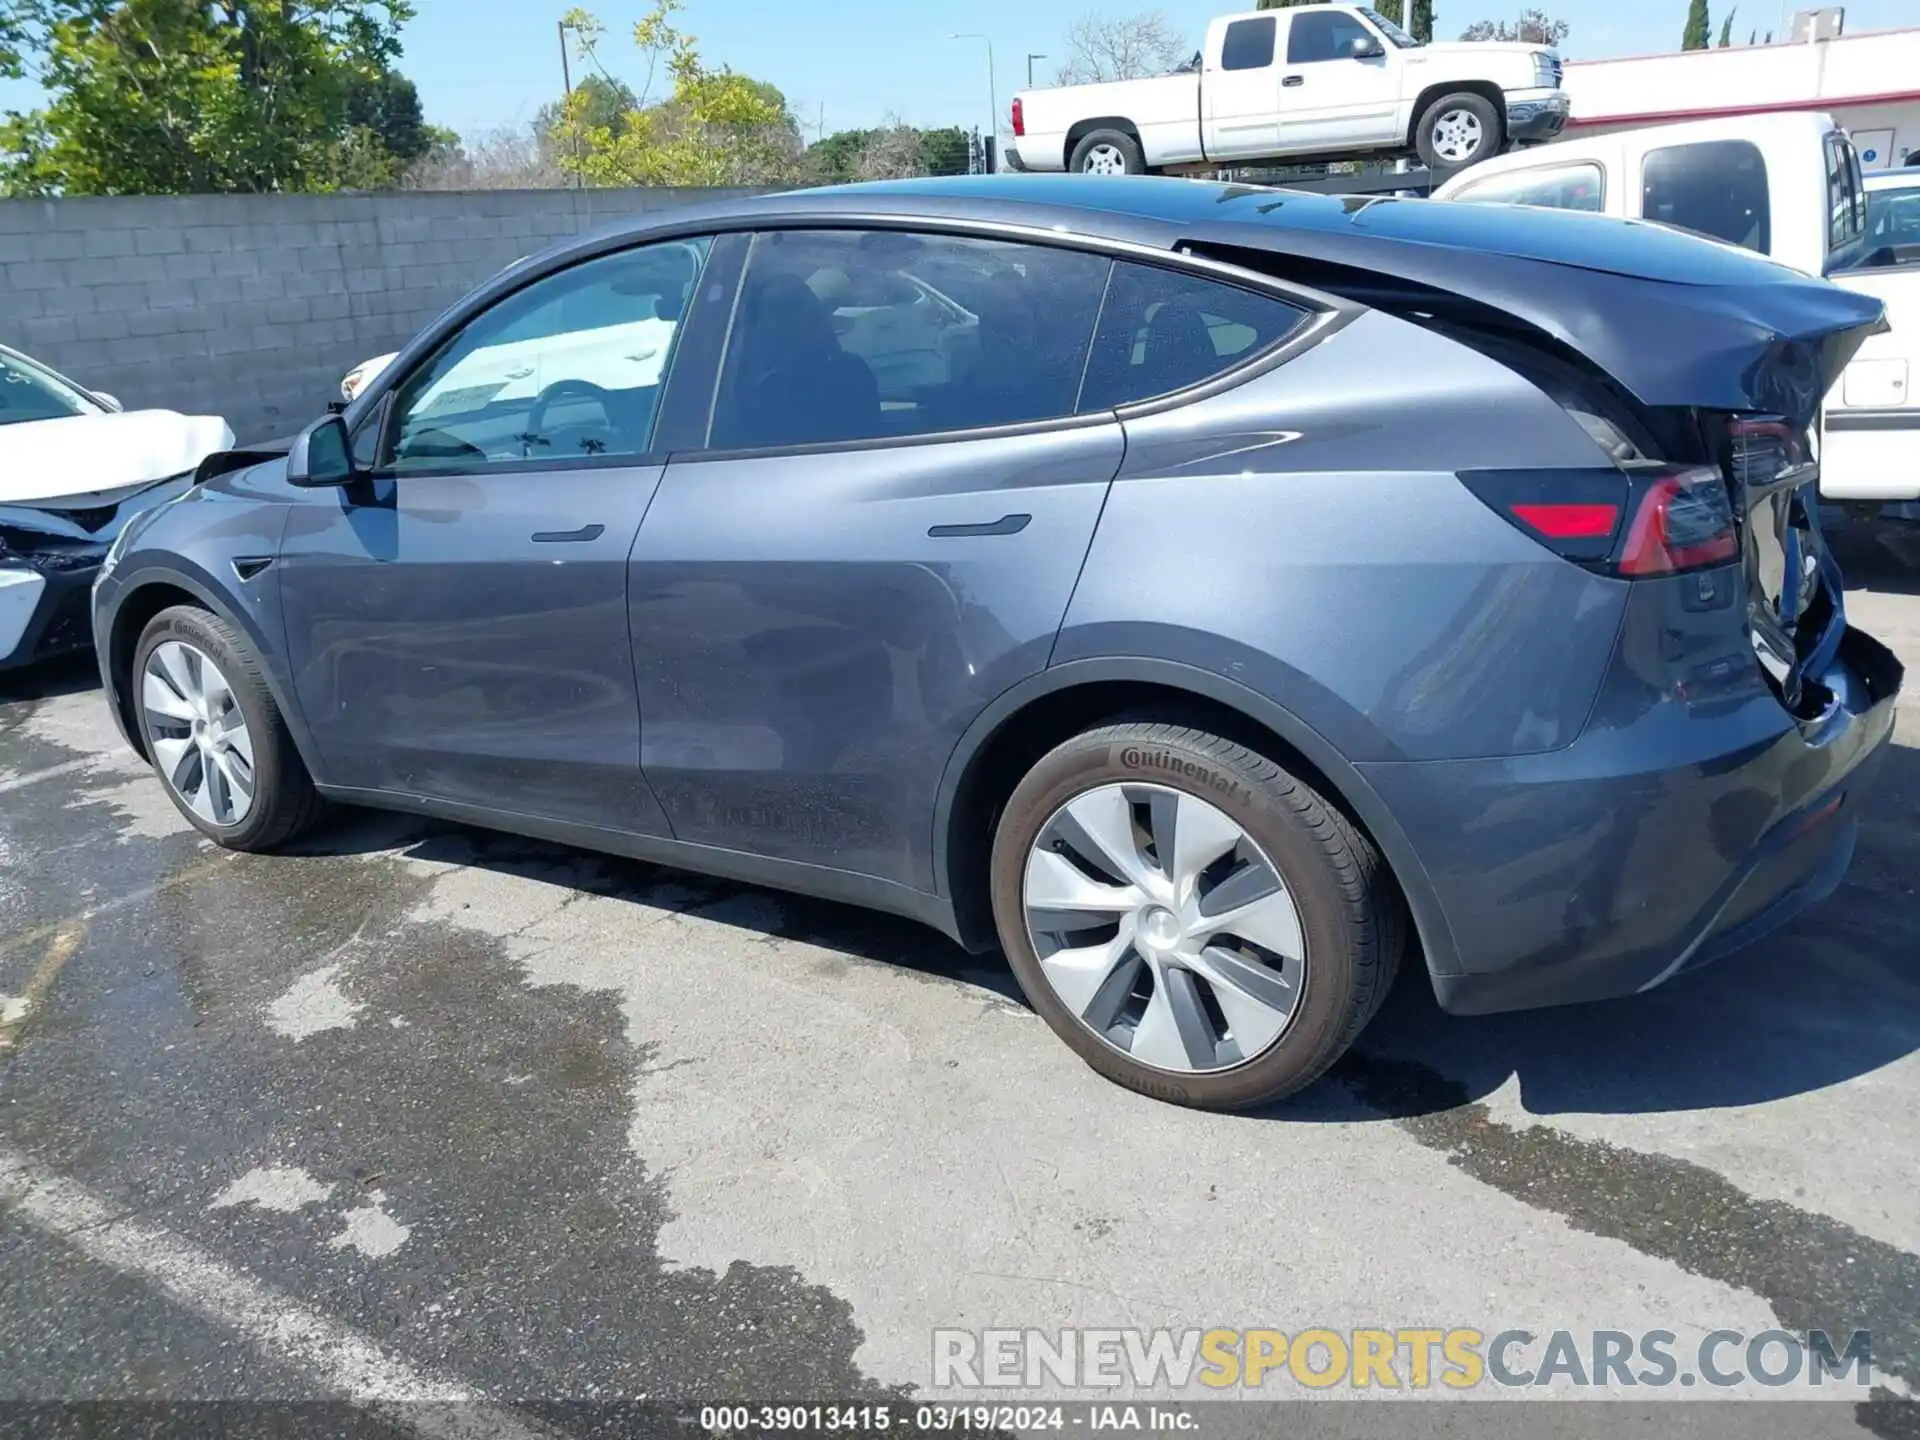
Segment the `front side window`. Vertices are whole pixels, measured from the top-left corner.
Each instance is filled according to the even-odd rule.
[[[88,396],[53,373],[16,355],[0,351],[0,426],[11,424],[102,413],[102,408]]]
[[[1357,18],[1344,12],[1303,10],[1293,13],[1290,25],[1287,58],[1289,64],[1313,63],[1351,58],[1352,43],[1357,40],[1373,41],[1375,37]]]
[[[1271,16],[1233,21],[1228,25],[1223,41],[1221,68],[1227,71],[1252,70],[1266,68],[1274,61],[1276,22]]]
[[[1758,148],[1747,140],[1723,140],[1672,146],[1649,152],[1644,161],[1642,215],[1646,219],[1681,228],[1765,254],[1770,252],[1770,205],[1765,162]]]
[[[1920,266],[1920,181],[1903,186],[1878,186],[1866,191],[1865,242],[1852,264],[1858,268],[1890,268]]]
[[[792,231],[763,232],[754,240],[723,363],[709,443],[718,450],[748,449],[906,437],[1072,416],[1111,261],[1083,252],[981,239],[887,231]]]
[[[1103,410],[1175,392],[1232,369],[1296,331],[1308,318],[1309,311],[1272,297],[1192,275],[1124,262],[1115,266],[1080,402],[1083,413]]]
[[[705,238],[662,242],[591,260],[533,283],[475,318],[396,389],[379,463],[397,472],[577,460],[646,454],[684,308],[693,292],[710,243]]]
[[[1482,203],[1506,203],[1601,213],[1604,203],[1604,177],[1600,165],[1590,163],[1525,169],[1489,177],[1466,187],[1450,198],[1455,202]]]

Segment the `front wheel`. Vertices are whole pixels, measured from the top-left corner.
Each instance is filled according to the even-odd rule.
[[[1124,132],[1108,128],[1089,133],[1074,146],[1068,168],[1075,173],[1106,176],[1127,174],[1131,175],[1144,174],[1147,168],[1138,140]]]
[[[997,828],[992,857],[992,902],[1000,938],[1025,995],[1058,1036],[1107,1078],[1151,1096],[1204,1109],[1236,1110],[1274,1101],[1311,1083],[1347,1049],[1384,999],[1405,935],[1398,896],[1373,845],[1319,794],[1265,757],[1216,735],[1166,724],[1127,722],[1083,733],[1044,756],[1014,790]]]
[[[260,662],[244,636],[226,621],[204,609],[182,605],[162,610],[143,630],[135,650],[129,687],[143,745],[171,800],[189,822],[221,846],[242,851],[268,850],[309,828],[321,812],[321,802],[261,674]]]
[[[1503,118],[1486,98],[1470,91],[1444,95],[1429,105],[1415,126],[1415,145],[1421,160],[1432,172],[1456,172],[1500,153],[1505,141]]]

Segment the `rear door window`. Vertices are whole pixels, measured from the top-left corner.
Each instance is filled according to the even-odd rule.
[[[1581,163],[1522,170],[1489,177],[1464,188],[1450,198],[1456,203],[1508,203],[1600,213],[1604,207],[1604,174],[1598,163]]]
[[[1237,367],[1295,332],[1309,318],[1308,310],[1276,298],[1188,274],[1124,262],[1115,265],[1080,400],[1082,413],[1100,411],[1182,390]]]
[[[1830,255],[1847,250],[1861,237],[1864,227],[1864,193],[1852,144],[1842,135],[1830,132],[1825,143],[1827,189],[1828,251]]]
[[[975,238],[890,231],[791,231],[762,232],[754,241],[722,369],[709,442],[714,449],[751,449],[880,440],[1072,417],[1112,261],[1084,252]]]
[[[1223,41],[1221,68],[1228,71],[1264,69],[1274,63],[1276,22],[1271,16],[1233,21],[1228,26]]]
[[[1653,150],[1645,156],[1642,173],[1642,217],[1766,254],[1770,252],[1770,202],[1765,162],[1758,148],[1747,140],[1725,140],[1692,143]]]

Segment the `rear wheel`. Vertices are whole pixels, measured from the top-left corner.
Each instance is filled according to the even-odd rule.
[[[1110,129],[1101,129],[1089,133],[1074,146],[1068,168],[1075,173],[1098,175],[1144,174],[1147,168],[1138,141],[1126,132]]]
[[[1043,757],[1016,787],[995,833],[991,894],[1000,938],[1028,1000],[1063,1040],[1108,1078],[1151,1096],[1201,1108],[1242,1109],[1278,1099],[1311,1083],[1348,1048],[1385,997],[1405,935],[1397,895],[1372,845],[1319,794],[1263,756],[1215,735],[1163,724],[1129,722],[1080,734]]]
[[[161,611],[145,628],[136,647],[129,684],[144,748],[178,810],[200,831],[226,848],[250,851],[271,849],[310,827],[321,813],[321,802],[261,674],[258,659],[243,635],[221,618],[194,606],[177,606]]]
[[[1458,171],[1498,154],[1505,144],[1503,118],[1485,97],[1468,91],[1441,96],[1428,107],[1416,124],[1415,141],[1420,160],[1433,171]]]

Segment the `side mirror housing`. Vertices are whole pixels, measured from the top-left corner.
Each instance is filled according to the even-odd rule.
[[[1351,40],[1348,47],[1351,58],[1364,59],[1379,57],[1385,53],[1379,41],[1369,36],[1360,36]]]
[[[310,426],[295,439],[288,455],[287,481],[291,484],[315,488],[347,485],[356,478],[349,435],[344,420],[336,415],[327,417]]]

